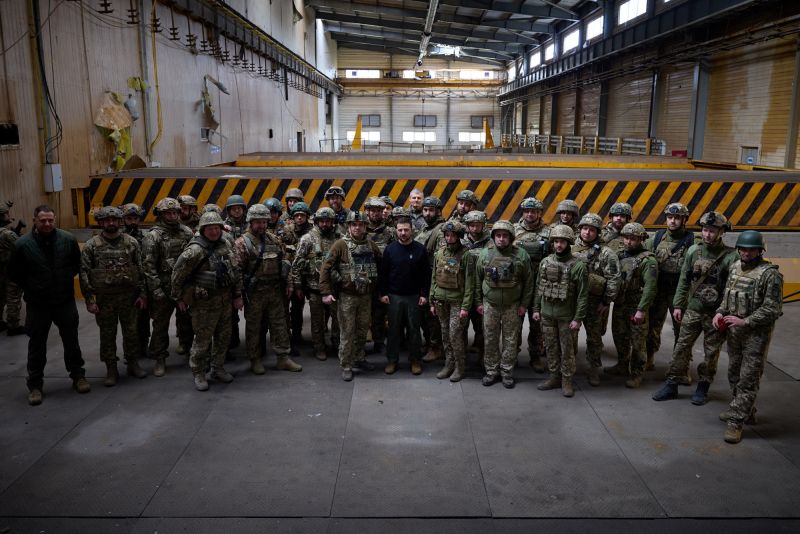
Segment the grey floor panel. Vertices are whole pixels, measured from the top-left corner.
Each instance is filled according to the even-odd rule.
[[[182,453],[215,402],[211,396],[202,397],[187,388],[170,387],[167,383],[149,377],[134,388],[118,386],[107,393],[106,400],[20,477],[6,489],[0,502],[0,515],[105,517],[110,516],[138,516]]]
[[[681,438],[669,440],[655,440],[644,438],[619,439],[620,447],[670,517],[800,517],[800,499],[800,470],[764,440],[757,437],[749,428],[745,428],[744,441],[734,446],[721,440],[725,425],[719,421],[717,439]]]
[[[762,387],[759,391],[756,404],[758,410],[757,417],[757,424],[749,428],[754,434],[763,439],[792,462],[796,466],[800,468],[800,405],[796,402],[787,402],[788,399],[800,399],[800,382],[774,382]]]
[[[351,534],[355,532],[362,534],[406,534],[410,533],[419,534],[486,534],[494,531],[491,519],[474,518],[470,519],[460,518],[437,518],[429,519],[407,518],[383,518],[379,519],[331,518],[327,534]]]
[[[460,385],[428,378],[411,378],[404,380],[380,380],[358,379],[355,387],[332,513],[333,517],[377,517],[489,516],[489,508],[466,414]]]
[[[146,510],[144,515],[173,517],[286,516],[328,516],[330,509],[353,386],[340,381],[317,381],[292,372],[261,377],[244,377],[225,387],[219,402]]]
[[[705,534],[716,531],[732,534],[750,534],[758,532],[781,533],[796,533],[800,527],[800,521],[788,519],[616,519],[500,519],[493,522],[494,532],[506,534],[527,534],[533,532],[541,532],[565,534],[584,534],[588,532],[595,534],[618,534],[622,532],[646,532],[650,534]]]
[[[135,518],[75,518],[71,517],[25,518],[6,518],[0,517],[0,532],[7,534],[95,534],[128,534],[136,522]]]
[[[243,534],[325,534],[329,520],[324,518],[177,518],[165,518],[140,518],[131,530],[129,534],[213,534],[227,533]]]
[[[800,380],[800,361],[797,357],[797,334],[800,330],[800,304],[795,302],[783,305],[784,315],[777,321],[772,337],[768,357],[769,362],[796,380]]]
[[[663,511],[608,432],[599,421],[581,393],[570,399],[564,398],[559,391],[540,392],[530,385],[509,391],[498,386],[488,389],[474,381],[463,385],[465,398],[470,414],[470,420],[491,506],[493,517],[661,517]]]

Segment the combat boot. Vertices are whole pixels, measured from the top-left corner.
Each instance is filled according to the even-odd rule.
[[[455,364],[451,358],[447,358],[445,365],[436,375],[436,379],[444,379],[450,377],[453,373],[455,369]]]
[[[588,371],[588,382],[591,386],[596,387],[600,385],[600,367],[591,366]]]
[[[180,341],[176,349],[176,354],[181,355],[186,355],[187,353],[188,352],[186,348]]]
[[[538,385],[537,389],[541,391],[545,391],[560,388],[562,384],[562,380],[560,376],[552,375],[543,383]]]
[[[132,360],[127,363],[127,374],[136,378],[142,379],[147,376],[147,372],[139,366],[138,360]]]
[[[465,362],[463,358],[456,361],[454,370],[449,379],[453,383],[461,381],[464,377],[465,373]]]
[[[89,393],[91,389],[89,382],[84,378],[86,377],[81,376],[73,380],[73,387],[78,393],[82,394]]]
[[[206,379],[204,372],[200,371],[201,372],[194,372],[193,375],[195,387],[197,391],[206,391],[209,389],[209,385]]]
[[[534,372],[541,374],[545,372],[545,367],[543,359],[539,356],[531,356],[530,361],[530,367],[533,368]]]
[[[411,371],[413,375],[419,375],[421,374],[423,369],[420,360],[412,360],[411,363]]]
[[[561,387],[563,396],[570,398],[574,396],[574,389],[571,376],[570,378],[562,378],[562,385]]]
[[[719,419],[724,422],[728,422],[734,417],[733,410],[729,409],[719,414]],[[746,420],[744,424],[753,425],[757,424],[756,411],[755,407],[753,410]]]
[[[508,374],[504,374],[503,376],[502,374],[502,384],[504,388],[508,389],[512,389],[515,385],[515,381],[512,375]]]
[[[678,384],[670,380],[666,380],[664,384],[651,398],[655,401],[662,401],[674,399],[678,398]]]
[[[492,385],[499,381],[500,379],[499,375],[495,373],[490,373],[492,374],[486,374],[482,379],[482,385],[487,387]]]
[[[119,374],[116,361],[112,362],[106,362],[107,372],[106,376],[104,380],[104,386],[108,387],[112,387],[116,385],[119,378]]]
[[[365,358],[363,359],[358,361],[354,363],[354,367],[366,371],[371,371],[375,369],[375,365],[371,362],[370,362]]]
[[[688,374],[678,379],[678,383],[679,385],[688,386],[692,385],[692,379],[691,375]]]
[[[699,381],[696,389],[691,399],[692,404],[699,406],[706,404],[707,400],[708,392],[710,387],[710,383],[706,381]]]
[[[165,358],[157,358],[156,361],[153,372],[154,377],[163,377],[166,372]]]
[[[353,379],[353,372],[351,368],[343,368],[342,371],[342,379],[347,382],[352,381]]]
[[[649,371],[654,370],[655,366],[655,357],[654,353],[648,353],[646,362],[645,367],[645,371]]]
[[[231,383],[234,379],[233,375],[226,371],[223,366],[216,366],[212,368],[211,376],[216,380],[223,383]]]
[[[29,405],[34,406],[41,405],[43,398],[43,394],[41,390],[34,388],[29,392],[28,399]]]
[[[303,370],[302,366],[296,363],[290,358],[287,356],[279,356],[277,362],[276,369],[290,371],[295,372],[299,372]]]
[[[727,428],[724,434],[724,441],[728,443],[735,444],[739,443],[742,438],[742,426],[737,424],[733,422],[728,422]]]
[[[258,375],[263,375],[266,371],[260,358],[253,358],[250,363],[250,369],[253,374]]]
[[[629,362],[619,362],[613,366],[604,368],[604,373],[615,376],[629,376],[630,373],[629,368]]]
[[[426,353],[422,359],[423,362],[429,363],[437,360],[442,358],[442,352],[440,347],[431,346],[427,353]]]
[[[640,387],[643,377],[641,374],[636,376],[632,376],[627,380],[625,382],[625,387],[633,389]]]
[[[389,375],[394,374],[397,370],[397,366],[398,366],[397,362],[393,361],[389,361],[386,365],[384,370],[385,374]]]
[[[315,358],[320,361],[326,361],[328,358],[327,352],[323,349],[315,351]]]

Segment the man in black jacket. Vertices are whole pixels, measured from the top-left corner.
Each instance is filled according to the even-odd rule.
[[[27,371],[28,400],[30,405],[39,405],[42,401],[43,381],[48,333],[52,324],[57,326],[62,340],[65,365],[73,381],[73,388],[80,393],[88,393],[91,387],[85,377],[84,362],[79,344],[78,333],[79,318],[74,296],[74,277],[80,272],[80,250],[76,240],[71,234],[56,228],[54,209],[42,204],[34,209],[34,230],[16,241],[8,269],[9,278],[23,289],[26,303],[26,327],[29,337]]]

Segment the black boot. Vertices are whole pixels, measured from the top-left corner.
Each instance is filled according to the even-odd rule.
[[[699,406],[704,405],[707,401],[707,397],[710,386],[710,383],[706,381],[699,381],[696,390],[692,396],[691,400],[692,404]]]
[[[676,399],[678,395],[678,383],[668,380],[667,380],[663,386],[652,396],[653,400],[657,401],[661,401],[673,399]]]

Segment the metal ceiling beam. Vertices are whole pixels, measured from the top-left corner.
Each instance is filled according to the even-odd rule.
[[[381,52],[412,57],[417,56],[417,50],[413,49],[399,48],[391,46],[385,46],[380,44],[360,42],[356,40],[351,41],[347,40],[338,40],[337,42],[340,47],[347,48]],[[481,65],[489,65],[499,67],[504,67],[506,63],[502,60],[497,60],[485,58],[480,58],[469,56],[463,56],[456,59],[460,62],[464,62],[473,63]]]
[[[359,35],[355,35],[344,33],[331,32],[331,37],[338,42],[361,43],[380,46],[386,46],[391,48],[406,49],[413,50],[411,54],[418,55],[416,48],[409,49],[409,43],[389,40],[384,38]],[[485,58],[494,62],[501,61],[508,61],[514,59],[514,55],[482,50],[467,46],[462,48],[471,57]],[[437,55],[436,57],[445,57],[460,61],[462,57],[448,56],[441,56]],[[411,42],[411,47],[415,44]]]
[[[516,14],[522,14],[542,18],[551,18],[576,21],[580,18],[576,13],[564,8],[552,5],[537,5],[526,3],[531,0],[523,0],[521,3],[517,0],[441,0],[441,4],[456,7],[475,9],[505,13]]]

